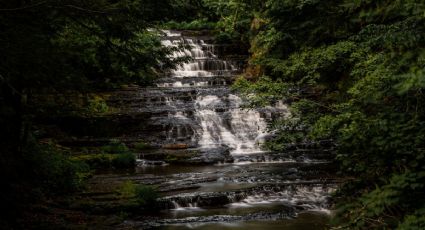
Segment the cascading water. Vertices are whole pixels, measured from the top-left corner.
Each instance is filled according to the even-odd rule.
[[[230,103],[232,108],[224,113],[219,113],[214,110],[215,105],[221,104],[223,103],[222,99],[211,95],[198,97],[196,101],[196,114],[201,123],[202,129],[202,133],[199,145],[204,148],[212,148],[221,145],[225,145],[231,148],[231,154],[241,154],[246,153],[261,152],[260,146],[256,141],[259,136],[266,133],[266,123],[257,111],[249,110],[242,110],[239,108],[241,99],[238,96],[230,94],[226,99]]]
[[[231,62],[219,59],[214,52],[214,46],[207,44],[204,40],[193,38],[186,38],[177,32],[165,31],[166,35],[161,43],[166,46],[178,46],[183,44],[189,47],[183,51],[175,52],[172,58],[187,56],[191,56],[191,61],[183,64],[175,70],[171,71],[170,76],[172,83],[159,83],[158,87],[205,87],[198,91],[194,103],[194,118],[200,128],[196,129],[198,147],[205,149],[213,149],[218,147],[227,146],[232,154],[244,154],[248,153],[261,152],[258,141],[258,137],[266,135],[267,125],[265,120],[257,110],[241,110],[242,100],[237,95],[231,94],[224,78],[232,78],[239,70]],[[190,81],[184,81],[184,79],[190,79]],[[179,119],[188,119],[180,117]]]
[[[271,136],[267,128],[268,123],[278,117],[286,117],[289,113],[286,105],[280,100],[273,106],[255,109],[242,109],[244,101],[230,89],[230,85],[241,71],[240,62],[227,57],[221,47],[210,44],[207,36],[183,36],[181,32],[171,31],[164,31],[162,41],[163,46],[181,47],[183,43],[187,49],[172,54],[171,58],[190,56],[191,60],[157,80],[157,87],[152,87],[123,92],[117,97],[110,97],[133,118],[139,118],[143,121],[127,126],[134,138],[149,143],[153,148],[143,149],[135,176],[125,176],[124,180],[130,179],[136,183],[154,185],[162,195],[157,201],[158,208],[164,210],[158,217],[126,221],[126,225],[132,225],[136,229],[204,229],[202,224],[211,225],[211,229],[221,228],[222,224],[236,223],[233,229],[282,229],[277,224],[277,228],[262,228],[266,226],[276,226],[276,221],[281,221],[284,226],[289,217],[295,219],[300,215],[312,211],[317,213],[307,215],[318,221],[323,221],[323,214],[329,207],[328,198],[338,182],[332,172],[332,147],[329,142],[307,143],[292,146],[285,152],[274,152],[262,151],[261,144]],[[304,222],[301,229],[318,229],[316,223]],[[259,225],[248,227],[247,222],[254,222]],[[325,222],[318,226],[326,226]]]

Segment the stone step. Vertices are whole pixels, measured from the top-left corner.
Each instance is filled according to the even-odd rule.
[[[183,193],[158,199],[158,206],[162,209],[172,209],[182,207],[199,207],[203,208],[210,207],[217,207],[226,205],[232,203],[239,202],[251,196],[255,196],[259,199],[267,200],[268,199],[277,200],[299,206],[304,205],[316,205],[319,207],[325,207],[328,205],[326,201],[330,192],[334,190],[335,185],[325,184],[321,181],[302,181],[298,182],[260,185],[251,188],[222,192],[205,192]]]

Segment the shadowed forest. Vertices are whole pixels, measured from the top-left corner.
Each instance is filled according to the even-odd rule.
[[[301,229],[425,229],[425,2],[420,0],[78,0],[0,0],[0,172],[2,177],[0,229]]]

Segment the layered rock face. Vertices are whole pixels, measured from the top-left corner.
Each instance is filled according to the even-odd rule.
[[[231,91],[231,84],[242,72],[246,57],[235,53],[235,47],[224,45],[214,45],[210,37],[197,35],[193,33],[174,31],[163,31],[162,44],[169,47],[186,47],[173,53],[169,58],[190,57],[190,60],[156,80],[154,86],[142,88],[137,86],[133,86],[110,92],[95,93],[95,97],[101,97],[108,108],[108,112],[94,116],[55,116],[46,118],[39,123],[59,127],[59,131],[53,129],[54,137],[60,139],[61,144],[72,146],[99,146],[108,144],[111,139],[117,139],[131,146],[140,142],[146,143],[151,149],[142,152],[147,160],[161,160],[160,155],[176,154],[183,157],[188,163],[213,163],[234,161],[232,156],[262,152],[261,143],[270,136],[267,126],[274,119],[288,114],[286,106],[281,102],[267,108],[247,109],[242,108],[244,103],[237,93]],[[63,97],[77,101],[85,100],[83,95],[55,95],[50,100],[57,100],[53,103],[59,104],[57,98]],[[45,96],[36,99],[46,100]]]
[[[157,201],[157,208],[163,211],[159,214],[154,214],[124,221],[117,229],[203,229],[204,224],[216,229],[232,223],[235,229],[264,229],[277,223],[288,224],[294,218],[304,215],[314,219],[313,224],[300,217],[302,229],[325,229],[327,216],[330,206],[329,197],[341,180],[335,176],[334,147],[331,141],[287,145],[286,152],[265,152],[260,144],[273,136],[268,128],[271,121],[289,115],[285,103],[278,102],[273,107],[250,109],[243,109],[244,102],[229,86],[242,70],[243,58],[225,52],[229,47],[213,45],[207,36],[194,36],[175,31],[164,31],[163,46],[175,46],[186,45],[188,49],[173,54],[171,58],[190,56],[191,60],[157,80],[155,86],[146,88],[132,87],[102,94],[110,112],[96,117],[63,117],[53,121],[64,131],[74,137],[64,136],[62,143],[75,146],[88,146],[109,144],[110,139],[117,139],[134,148],[143,141],[143,147],[139,152],[138,167],[132,172],[108,172],[94,175],[89,182],[90,191],[81,196],[96,201],[97,206],[105,210],[119,211],[119,202],[110,197],[130,180],[133,184],[154,186],[161,196]],[[243,228],[246,221],[252,223],[258,221],[258,226]]]
[[[127,130],[126,136],[142,140],[158,148],[179,150],[196,148],[203,155],[198,157],[199,161],[214,162],[220,160],[220,155],[232,154],[232,155],[261,152],[260,143],[268,136],[267,125],[275,116],[281,116],[287,112],[285,105],[258,109],[242,109],[243,100],[235,93],[231,91],[230,85],[241,71],[242,61],[240,57],[226,56],[223,47],[208,43],[207,37],[185,36],[176,31],[165,31],[162,42],[164,46],[187,46],[184,51],[175,52],[171,58],[188,56],[192,59],[156,81],[156,87],[128,90],[117,92],[108,97],[108,103],[119,110],[117,114],[130,116],[133,120]]]

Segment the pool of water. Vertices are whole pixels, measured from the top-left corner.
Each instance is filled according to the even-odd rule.
[[[166,226],[154,228],[152,229],[163,230],[187,230],[191,229],[206,230],[214,230],[218,229],[227,230],[225,229],[234,230],[245,230],[249,229],[256,230],[321,230],[329,229],[329,215],[325,213],[321,212],[303,212],[305,213],[300,213],[297,217],[289,219],[277,220],[248,221],[244,222],[226,223],[197,223],[179,224]]]

